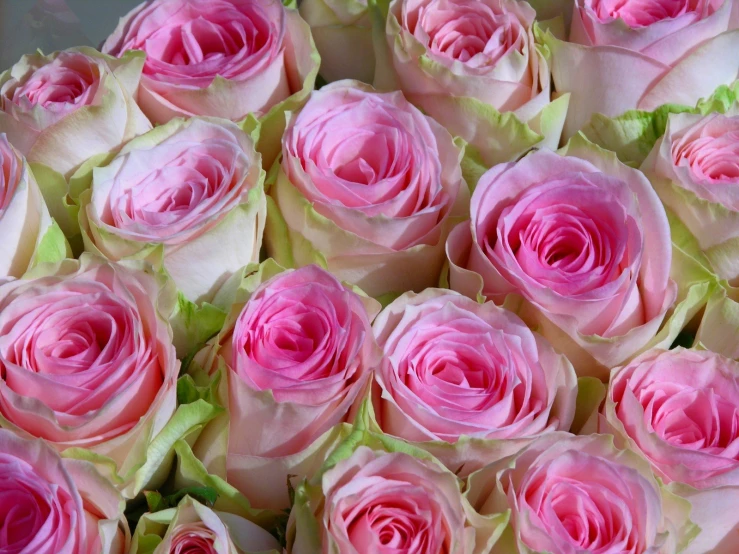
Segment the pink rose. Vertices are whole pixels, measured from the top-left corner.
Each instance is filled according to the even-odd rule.
[[[129,50],[143,50],[147,54],[139,94],[139,103],[149,118],[156,123],[164,123],[175,117],[201,115],[240,120],[251,113],[262,115],[301,89],[314,65],[314,61],[305,59],[313,49],[309,28],[295,10],[286,9],[279,0],[152,0],[141,4],[126,15],[102,47],[104,52],[118,56]]]
[[[284,137],[282,166],[270,193],[284,221],[285,226],[271,225],[265,235],[268,251],[282,265],[303,266],[317,261],[342,279],[356,284],[373,297],[394,291],[419,290],[437,283],[443,260],[443,243],[452,223],[466,213],[468,194],[460,169],[461,152],[447,131],[407,102],[400,92],[380,94],[370,87],[353,81],[340,81],[315,92],[303,110],[291,119]]]
[[[9,431],[0,429],[0,517],[2,531],[0,535],[0,552],[11,554],[124,554],[128,553],[129,529],[123,514],[124,503],[117,491],[85,462],[62,458],[43,441],[22,439]]]
[[[472,199],[470,224],[459,225],[450,236],[447,249],[452,266],[451,287],[474,296],[473,284],[480,283],[483,294],[500,302],[511,292],[521,296],[529,303],[524,311],[542,327],[538,330],[572,360],[579,375],[607,376],[607,370],[638,352],[656,335],[667,312],[676,299],[676,285],[670,278],[671,252],[670,230],[664,210],[645,175],[616,161],[615,157],[581,140],[571,143],[565,157],[541,149],[517,162],[496,166],[481,177]]]
[[[735,510],[715,508],[739,500],[739,363],[709,351],[696,351],[679,348],[671,351],[651,350],[623,367],[613,371],[601,425],[605,432],[614,433],[650,461],[656,474],[666,483],[677,481],[690,487],[683,487],[676,483],[675,491],[690,500],[693,507],[691,517],[703,530],[689,551],[696,553],[711,552],[728,554],[737,550],[736,535],[739,523]]]
[[[647,0],[616,2],[609,0],[576,0],[569,42],[560,41],[549,35],[544,39],[553,52],[552,72],[557,92],[571,92],[570,108],[565,125],[565,138],[569,137],[586,124],[595,112],[614,117],[632,109],[652,111],[661,105],[670,103],[694,106],[699,99],[707,97],[721,85],[731,85],[739,76],[739,56],[734,55],[739,48],[739,18],[732,16],[732,0]]]
[[[266,202],[262,187],[261,157],[255,152],[253,141],[235,124],[225,120],[206,118],[193,118],[188,120],[176,119],[130,142],[107,166],[93,169],[91,190],[81,196],[80,221],[87,250],[99,253],[112,260],[147,257],[153,259],[152,250],[159,254],[161,264],[187,299],[195,302],[210,301],[214,292],[237,270],[258,260],[266,214]]]
[[[524,440],[554,430],[569,430],[574,415],[577,383],[571,364],[538,335],[532,333],[518,317],[489,302],[483,305],[456,293],[439,289],[429,289],[418,295],[407,293],[390,304],[376,319],[373,326],[378,343],[386,356],[377,377],[383,393],[374,404],[378,422],[384,432],[414,442],[441,441],[455,443],[463,436],[475,439],[507,439],[520,448]],[[468,473],[476,461],[471,459],[446,460],[451,454],[448,449],[431,449],[448,466],[465,463]]]
[[[42,164],[68,178],[86,160],[93,156],[108,153],[134,137],[150,129],[151,125],[136,104],[136,93],[143,63],[143,56],[131,53],[119,60],[99,53],[91,48],[79,47],[45,56],[39,53],[24,56],[17,64],[0,75],[0,133],[6,133],[10,142],[32,163]]]
[[[493,554],[506,553],[550,552],[564,554],[587,552],[603,554],[664,554],[681,552],[691,538],[695,528],[689,521],[685,502],[662,488],[651,472],[648,464],[633,452],[617,450],[608,435],[574,436],[556,432],[539,439],[520,454],[493,464],[472,475],[468,484],[469,498],[474,508],[483,515],[503,514],[510,510],[507,533],[510,541],[499,541],[492,550]]]
[[[448,129],[453,135],[461,137],[475,148],[488,166],[516,158],[536,144],[550,148],[557,148],[567,110],[567,98],[551,104],[551,78],[548,53],[536,44],[534,29],[536,12],[527,2],[514,0],[395,0],[390,3],[385,32],[389,59],[377,65],[390,65],[389,69],[377,70],[376,84],[385,88],[401,90],[409,100]]]
[[[364,553],[389,554],[404,552],[419,554],[477,554],[485,551],[483,541],[476,542],[475,529],[468,520],[469,506],[461,494],[457,478],[435,462],[415,458],[405,453],[390,453],[375,451],[362,445],[349,457],[339,462],[323,474],[318,490],[313,491],[308,506],[317,521],[319,537],[312,543],[307,535],[315,528],[315,523],[311,526],[304,520],[305,512],[294,510],[290,519],[298,526],[294,544],[288,546],[291,554],[315,554],[319,553],[356,554]]]
[[[0,133],[0,238],[0,278],[8,276],[19,277],[28,269],[32,262],[37,248],[52,224],[48,211],[37,183],[26,161],[9,143],[5,135]]]
[[[80,261],[66,260],[56,265],[41,265],[22,279],[0,284],[0,425],[22,434],[46,439],[59,450],[86,449],[111,459],[124,481],[119,483],[128,497],[134,494],[127,479],[146,459],[144,451],[174,413],[176,402],[176,382],[180,365],[176,358],[167,317],[173,303],[172,290],[162,287],[162,279],[141,271],[107,263],[100,259],[83,255]]]
[[[735,246],[739,233],[739,111],[735,108],[726,115],[712,114],[705,116],[689,114],[675,114],[670,116],[665,134],[657,143],[642,167],[653,182],[655,189],[666,206],[675,213],[697,240],[699,246],[721,278],[733,280],[739,277],[739,252]]]
[[[236,303],[222,333],[212,341],[199,358],[212,373],[224,365],[226,373],[222,378],[221,398],[228,406],[227,452],[221,452],[211,439],[216,433],[208,433],[195,447],[196,454],[206,461],[215,459],[226,478],[258,508],[282,509],[290,505],[286,481],[288,475],[311,476],[338,437],[341,423],[347,421],[351,409],[366,389],[371,371],[380,360],[369,321],[378,310],[374,301],[361,297],[344,286],[331,274],[315,266],[280,273],[271,260],[245,282],[247,288],[264,280],[249,296],[248,301]]]

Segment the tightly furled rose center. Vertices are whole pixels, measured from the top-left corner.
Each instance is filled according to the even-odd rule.
[[[64,114],[83,106],[91,104],[96,94],[101,77],[99,67],[84,54],[73,52],[62,52],[53,61],[38,69],[24,82],[9,81],[4,85],[0,99],[0,109],[8,112],[10,102],[26,110],[38,106],[53,113]]]
[[[469,67],[489,70],[505,56],[515,52],[524,53],[527,48],[527,30],[515,14],[504,10],[496,3],[470,2],[463,0],[410,0],[403,6],[403,24],[420,42],[428,47],[431,52],[449,60],[458,60]]]
[[[644,27],[664,20],[673,19],[685,14],[695,13],[697,17],[703,17],[713,12],[720,5],[721,1],[711,0],[585,0],[584,6],[593,11],[601,22],[607,22],[620,18],[631,28]]]
[[[171,538],[171,544],[167,554],[219,554],[214,544],[218,538],[216,533],[201,522],[182,525],[176,529]],[[221,545],[222,548],[228,545]]]

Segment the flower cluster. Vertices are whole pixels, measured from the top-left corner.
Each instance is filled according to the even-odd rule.
[[[739,2],[723,0],[148,0],[125,15],[98,50],[85,46],[27,55],[0,75],[0,554],[735,554],[739,546]]]

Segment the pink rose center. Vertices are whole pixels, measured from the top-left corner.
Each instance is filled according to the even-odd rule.
[[[76,507],[72,498],[65,489],[45,482],[25,461],[0,453],[0,552],[12,554],[39,550],[41,545],[47,547],[48,551],[61,551],[74,525],[83,525],[82,521],[77,521]]]
[[[635,28],[647,26],[663,20],[676,18],[687,13],[702,13],[709,3],[704,0],[586,0],[586,6],[590,7],[602,22],[607,22],[620,18],[630,27]]]
[[[730,118],[729,122],[734,123],[727,129],[718,129],[711,126],[705,127],[698,137],[690,135],[674,143],[672,149],[673,162],[677,165],[687,165],[695,179],[701,183],[708,185],[739,185],[739,118]]]
[[[99,67],[83,54],[64,52],[51,62],[37,69],[13,88],[5,92],[5,102],[9,101],[24,108],[39,106],[54,112],[66,112],[73,111],[81,106],[92,104],[100,80]]]
[[[525,25],[515,14],[505,12],[500,6],[494,7],[486,2],[470,2],[466,0],[432,0],[422,4],[414,10],[404,14],[404,23],[408,30],[433,52],[447,59],[459,61],[471,67],[492,67],[502,58],[512,51],[523,53],[527,42]]]
[[[217,554],[215,543],[217,539],[216,534],[201,523],[194,523],[184,525],[177,529],[173,535],[169,552],[171,554]]]
[[[22,161],[16,153],[12,149],[5,135],[0,135],[0,216],[1,218],[13,198],[18,185],[22,177],[23,168]]]

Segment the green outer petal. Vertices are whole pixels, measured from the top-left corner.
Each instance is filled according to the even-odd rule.
[[[45,165],[37,163],[28,163],[39,186],[51,216],[57,223],[66,236],[71,239],[80,233],[77,221],[77,206],[67,204],[65,200],[69,191],[69,186],[64,176]]]
[[[47,229],[35,251],[30,267],[32,268],[41,263],[57,263],[66,258],[72,258],[72,250],[61,229],[54,219],[51,226]]]
[[[711,97],[700,101],[696,107],[673,104],[666,104],[651,112],[639,110],[630,110],[615,118],[610,118],[602,114],[594,114],[589,122],[581,131],[591,141],[607,149],[614,151],[623,162],[637,167],[642,164],[658,140],[665,132],[669,115],[675,113],[697,113],[706,114],[712,112],[725,113],[736,102],[739,95],[739,81],[731,87],[720,86]]]
[[[226,318],[226,312],[217,306],[204,302],[199,306],[186,298],[182,293],[178,291],[178,301],[170,320],[175,337],[180,340],[175,341],[175,346],[180,357],[191,355],[199,350],[207,341],[221,330]]]
[[[606,395],[606,385],[600,380],[593,377],[579,377],[578,384],[577,404],[575,416],[571,428],[571,432],[578,434],[589,434],[597,432],[597,420],[599,408]]]

